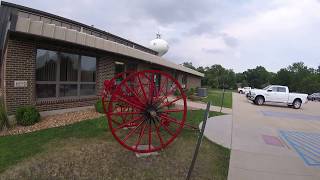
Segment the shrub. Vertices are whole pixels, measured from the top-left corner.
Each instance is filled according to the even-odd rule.
[[[179,96],[180,94],[179,90],[177,88],[174,93],[175,96]]]
[[[188,98],[189,97],[195,93],[195,92],[194,88],[190,88],[189,90],[186,90],[186,94]]]
[[[193,88],[191,88],[189,89],[190,95],[193,95],[195,93],[195,89]]]
[[[194,95],[190,95],[188,98],[192,101],[200,101],[203,99],[201,97]]]
[[[38,122],[39,122],[40,118],[40,114],[39,113],[36,109],[35,107],[31,106],[27,106],[23,107],[19,107],[16,112],[16,118],[17,124],[24,126],[27,126],[32,125]]]
[[[95,104],[95,108],[96,112],[103,113],[104,113],[104,111],[102,103],[102,99],[99,99]]]
[[[0,100],[0,131],[3,130],[4,127],[10,128],[8,127],[10,126],[6,110],[4,104],[2,100],[2,97]]]

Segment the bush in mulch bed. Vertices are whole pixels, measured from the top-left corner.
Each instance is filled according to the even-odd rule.
[[[16,112],[16,118],[17,124],[24,126],[29,126],[34,124],[40,121],[40,115],[38,111],[37,111],[35,107],[31,106],[27,106],[23,107],[19,107]]]
[[[187,99],[190,99],[192,101],[200,101],[203,99],[200,97],[195,95],[191,95],[187,97],[189,98]]]
[[[102,99],[99,99],[95,104],[95,108],[96,112],[103,113],[104,113],[103,104],[102,103]]]
[[[7,114],[3,101],[2,97],[0,97],[0,131],[4,129],[5,127],[9,128],[10,126]]]

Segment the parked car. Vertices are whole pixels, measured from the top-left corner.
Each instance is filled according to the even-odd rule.
[[[306,98],[308,98],[308,100],[315,101],[320,101],[320,92],[318,93],[314,93],[310,95]]]
[[[251,91],[251,87],[244,87],[242,88],[238,88],[238,93],[242,94],[246,94],[249,93],[250,89]]]
[[[258,105],[262,105],[267,102],[275,103],[279,103],[289,105],[287,106],[292,107],[295,109],[299,109],[304,102],[305,104],[308,100],[307,98],[308,94],[293,93],[289,93],[289,89],[287,86],[271,85],[269,86],[268,86],[263,89],[251,89],[247,97],[247,98],[252,101],[256,104]]]

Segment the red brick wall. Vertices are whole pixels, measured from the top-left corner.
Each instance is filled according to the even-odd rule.
[[[102,58],[98,59],[97,64],[97,85],[96,89],[97,91],[97,95],[100,95],[103,89],[103,84],[104,80],[113,78],[115,73],[115,66],[114,61],[118,59],[114,57],[116,56],[109,55]]]
[[[17,108],[21,106],[31,105],[35,105],[39,111],[54,110],[58,109],[71,108],[92,105],[98,100],[98,96],[69,98],[53,98],[49,100],[42,100],[40,101],[36,99],[35,83],[36,59],[36,51],[37,47],[42,48],[46,48],[54,50],[67,49],[66,47],[55,46],[49,43],[37,42],[31,40],[27,40],[15,38],[11,38],[8,40],[7,51],[7,57],[5,58],[4,69],[4,82],[5,86],[3,89],[7,110],[9,114],[14,114]],[[96,89],[97,95],[100,95],[103,85],[103,81],[106,79],[110,79],[114,74],[114,65],[113,61],[114,57],[119,57],[111,54],[102,54],[100,58],[97,58],[97,74],[96,78],[97,84]],[[28,84],[27,88],[14,88],[14,80],[26,80]],[[71,52],[76,50],[72,49]]]
[[[193,88],[201,87],[201,77],[191,75],[187,75],[187,87],[188,89]]]
[[[35,66],[36,68],[35,59],[36,54],[35,47],[35,43],[31,42],[9,39],[7,46],[7,57],[3,60],[5,60],[4,65],[4,98],[6,103],[6,107],[9,114],[13,114],[19,106],[31,105],[35,105]],[[14,83],[15,80],[27,80],[27,87],[23,87],[15,88]]]

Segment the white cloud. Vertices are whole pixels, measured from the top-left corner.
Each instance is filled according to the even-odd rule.
[[[316,0],[275,0],[263,1],[259,0],[241,1],[231,1],[209,0],[199,1],[187,0],[182,3],[178,1],[159,1],[155,2],[147,0],[134,1],[122,0],[105,1],[101,0],[83,0],[73,1],[69,0],[45,1],[33,0],[29,1],[17,0],[11,0],[13,2],[49,12],[91,25],[147,46],[158,31],[171,43],[169,52],[164,56],[178,63],[185,61],[192,61],[194,65],[210,66],[214,64],[221,64],[227,68],[232,68],[236,71],[243,71],[249,68],[253,68],[258,65],[263,65],[269,70],[275,71],[297,61],[304,61],[307,65],[315,67],[320,65],[319,43],[320,39],[319,33],[320,25],[320,3]]]

